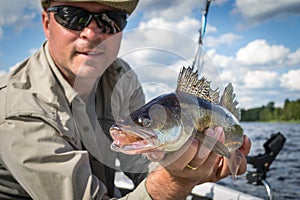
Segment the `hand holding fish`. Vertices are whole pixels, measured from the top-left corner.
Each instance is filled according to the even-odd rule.
[[[185,145],[179,152],[183,150],[182,155],[173,163],[165,167],[160,166],[150,174],[147,179],[146,186],[153,199],[185,199],[195,185],[207,182],[215,182],[230,175],[230,170],[227,164],[227,160],[210,150],[204,150],[202,145],[195,139],[189,143],[189,147],[187,150]],[[248,137],[244,136],[243,144],[239,149],[242,155],[242,157],[237,174],[243,174],[246,170],[247,161],[246,160],[246,156],[250,152],[251,143]],[[214,132],[215,137],[219,138],[219,141],[224,141],[224,133],[222,127],[217,127],[214,129],[209,129],[205,132]],[[172,153],[161,160],[163,166],[165,161],[172,157]],[[150,152],[147,157],[151,159],[153,155]],[[195,167],[195,169],[188,168],[187,165]],[[206,152],[205,153],[198,151],[201,149]],[[202,157],[198,157],[200,153]],[[154,155],[155,159],[158,155]]]

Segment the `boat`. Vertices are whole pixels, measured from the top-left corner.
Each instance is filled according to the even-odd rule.
[[[193,188],[191,195],[186,199],[197,200],[203,199],[207,200],[211,199],[216,200],[261,200],[263,199],[237,190],[232,189],[226,186],[221,185],[217,183],[204,183]]]
[[[187,200],[211,200],[209,199],[218,200],[262,200],[262,198],[261,198],[244,193],[219,184],[217,183],[206,183],[199,185],[194,187],[194,188],[191,193],[187,198]],[[131,191],[134,187],[134,186],[131,180],[125,176],[122,172],[116,172],[115,179],[115,186],[120,189],[122,190]]]

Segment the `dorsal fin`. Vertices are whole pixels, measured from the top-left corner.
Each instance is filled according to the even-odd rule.
[[[206,100],[213,103],[219,103],[219,93],[218,88],[214,90],[212,90],[210,86],[210,82],[204,77],[202,77],[199,81],[198,76],[198,71],[193,72],[193,68],[189,67],[187,68],[183,67],[180,72],[177,82],[177,87],[176,92],[182,92],[197,96],[198,97]]]
[[[238,104],[238,103],[235,98],[236,98],[233,87],[231,83],[230,83],[225,87],[224,92],[222,96],[220,101],[220,105],[226,108],[227,108],[239,121],[241,117],[241,113],[239,108],[237,108]]]

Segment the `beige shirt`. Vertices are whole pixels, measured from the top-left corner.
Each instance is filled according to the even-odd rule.
[[[107,199],[105,186],[92,172],[89,154],[109,167],[114,168],[116,158],[120,159],[123,164],[120,168],[132,172],[144,172],[147,161],[138,157],[129,157],[117,154],[109,149],[111,139],[107,133],[108,129],[114,122],[114,116],[126,114],[130,110],[134,110],[144,104],[144,96],[141,89],[133,90],[140,86],[136,76],[124,61],[117,59],[105,72],[95,90],[96,105],[91,104],[87,106],[62,76],[49,56],[47,41],[38,53],[32,56],[7,75],[0,78],[0,170],[2,165],[17,181],[33,199],[56,199]],[[133,192],[127,195],[124,199],[151,199],[147,192],[143,181]],[[10,188],[0,180],[0,186],[11,192]],[[91,112],[87,112],[90,108]]]

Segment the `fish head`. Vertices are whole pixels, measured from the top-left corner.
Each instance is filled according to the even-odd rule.
[[[157,150],[164,150],[168,151],[168,148],[174,148],[178,142],[184,143],[185,142],[182,138],[183,127],[180,115],[181,110],[179,102],[175,94],[171,93],[172,94],[162,95],[154,99],[129,115],[118,120],[117,123],[110,128],[110,133],[114,141],[111,146],[112,150],[130,154],[138,154],[145,153]]]

